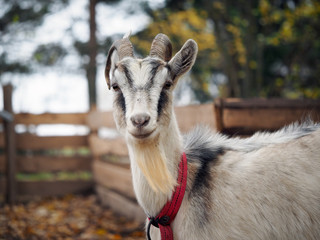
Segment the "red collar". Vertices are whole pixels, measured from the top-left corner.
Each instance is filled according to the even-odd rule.
[[[170,225],[174,219],[179,210],[185,193],[187,180],[187,160],[186,155],[184,152],[181,157],[181,160],[179,164],[179,172],[177,181],[178,185],[176,186],[171,198],[164,206],[160,212],[156,217],[148,217],[149,221],[147,229],[147,236],[149,240],[151,240],[150,235],[150,230],[151,224],[156,227],[160,229],[161,236],[161,240],[173,240],[173,232]]]

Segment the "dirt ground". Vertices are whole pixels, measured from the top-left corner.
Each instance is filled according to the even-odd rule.
[[[0,240],[16,240],[25,239],[29,240],[46,239],[68,239],[72,240],[83,239],[97,240],[102,239],[124,239],[128,240],[132,239],[136,240],[145,239],[144,226],[136,222],[130,221],[113,213],[111,210],[101,206],[97,200],[96,195],[82,196],[69,195],[61,198],[53,198],[29,202],[25,204],[19,204],[11,207],[5,206],[0,208]]]

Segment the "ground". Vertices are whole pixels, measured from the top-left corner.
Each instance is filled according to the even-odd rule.
[[[0,240],[41,239],[68,239],[73,240],[88,239],[92,240],[107,239],[132,239],[136,240],[145,239],[144,230],[142,225],[117,215],[110,210],[100,205],[95,195],[81,196],[70,195],[60,198],[52,198],[43,200],[33,201],[23,204],[18,204],[11,207],[5,206],[0,208]]]

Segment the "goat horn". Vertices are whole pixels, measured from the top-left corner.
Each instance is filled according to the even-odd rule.
[[[105,76],[109,90],[110,88],[110,80],[109,75],[111,68],[111,58],[112,54],[116,49],[119,59],[119,61],[123,59],[125,57],[134,57],[132,44],[129,39],[129,35],[125,35],[124,38],[120,39],[113,43],[113,44],[110,48],[108,53],[106,65],[105,70]]]
[[[172,47],[171,42],[167,36],[165,34],[159,33],[154,39],[151,46],[150,52],[150,56],[153,57],[158,57],[163,60],[167,62],[171,59],[172,55]]]
[[[133,52],[133,48],[132,44],[129,39],[128,37],[124,37],[123,39],[117,40],[114,44],[115,49],[118,51],[119,61],[123,59],[123,58],[128,56],[129,57],[134,57]]]

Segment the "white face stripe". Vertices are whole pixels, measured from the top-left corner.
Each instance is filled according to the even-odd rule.
[[[145,88],[149,89],[154,83],[154,77],[163,71],[167,75],[169,70],[165,66],[167,64],[162,61],[157,59],[147,58],[142,60],[138,59],[128,58],[120,62],[115,70],[116,79],[119,79],[116,74],[119,73],[125,76],[126,80],[131,87],[140,88]],[[162,82],[166,80],[167,76],[163,78],[157,80]]]

